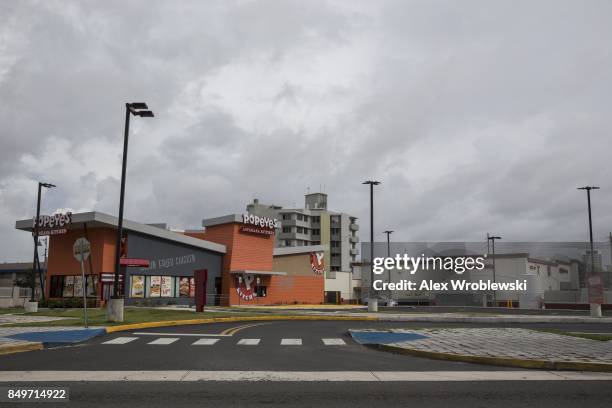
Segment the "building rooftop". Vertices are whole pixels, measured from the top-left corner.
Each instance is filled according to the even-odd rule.
[[[290,255],[305,253],[316,252],[322,252],[328,249],[328,245],[310,245],[306,246],[296,246],[280,247],[274,248],[273,256],[277,256]]]
[[[157,238],[219,253],[226,253],[226,247],[223,245],[189,236],[152,225],[144,224],[124,219],[123,222],[123,230],[130,231]],[[67,226],[67,229],[80,229],[85,222],[88,228],[99,228],[104,227],[116,228],[118,225],[118,218],[108,214],[93,211],[95,212],[73,213],[71,224]],[[16,229],[31,232],[33,231],[33,223],[32,218],[16,221]]]

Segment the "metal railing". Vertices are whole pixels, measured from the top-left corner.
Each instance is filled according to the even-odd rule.
[[[13,287],[0,287],[0,297],[3,298],[12,298],[13,296]]]

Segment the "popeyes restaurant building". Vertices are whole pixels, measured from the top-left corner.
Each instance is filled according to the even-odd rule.
[[[244,305],[319,304],[324,302],[324,274],[323,253],[326,248],[322,245],[285,248],[274,248],[274,227],[277,220],[245,214],[233,214],[204,221],[202,230],[173,231],[160,224],[141,224],[124,219],[119,280],[120,293],[124,296],[126,305],[157,305],[174,304],[193,305],[197,285],[203,285],[207,305]],[[80,302],[85,291],[90,302],[102,305],[113,295],[117,218],[100,212],[61,215],[62,225],[39,221],[39,235],[50,235],[47,270],[44,285],[45,298],[51,301]],[[89,243],[92,255],[84,262],[85,282],[82,277],[80,264],[72,254],[78,238],[85,238]],[[34,223],[31,219],[16,221],[16,229],[32,232]],[[194,271],[206,270],[205,281],[196,281]]]

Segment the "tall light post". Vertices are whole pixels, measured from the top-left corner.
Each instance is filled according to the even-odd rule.
[[[497,282],[496,281],[496,274],[495,253],[495,240],[499,240],[502,238],[499,236],[494,236],[487,234],[487,241],[491,241],[492,256],[493,262],[493,283]],[[494,290],[493,293],[493,307],[497,307],[496,298],[496,290]]]
[[[390,258],[390,235],[395,231],[391,230],[386,230],[382,233],[386,234],[387,242],[387,257]],[[388,289],[387,298],[387,306],[391,305],[389,303],[391,299],[391,291],[392,290]],[[392,271],[388,270],[388,283],[391,283],[391,272]]]
[[[36,212],[36,216],[34,224],[33,234],[34,242],[34,252],[32,268],[31,280],[31,295],[30,302],[35,303],[36,271],[38,271],[40,277],[40,268],[38,256],[39,225],[40,217],[41,198],[42,188],[52,188],[57,187],[53,184],[49,183],[38,182],[37,208]],[[42,287],[42,280],[41,282],[41,289]]]
[[[130,116],[150,117],[154,117],[153,111],[148,110],[147,104],[143,102],[136,102],[134,103],[126,103],[124,138],[122,165],[119,211],[116,242],[115,261],[115,270],[113,290],[113,297],[110,299],[107,311],[107,319],[111,321],[118,322],[123,321],[123,309],[124,303],[123,298],[123,294],[119,295],[119,280],[120,268],[121,246],[123,222],[124,199],[125,191],[126,168],[128,151],[129,131]]]
[[[362,183],[370,186],[370,283],[368,305],[368,311],[373,312],[378,312],[378,300],[375,295],[373,289],[373,283],[374,279],[373,276],[374,238],[374,213],[373,206],[374,208],[373,193],[373,187],[382,183],[378,181],[368,180]]]
[[[589,229],[590,249],[590,255],[591,261],[590,274],[593,275],[595,274],[594,259],[593,233],[592,228],[592,222],[591,203],[590,194],[591,190],[596,190],[601,188],[597,186],[585,186],[577,188],[580,190],[586,190],[587,194],[588,214]],[[590,311],[592,316],[601,316],[601,305],[599,304],[590,303]]]

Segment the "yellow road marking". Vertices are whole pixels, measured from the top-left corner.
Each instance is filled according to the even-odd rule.
[[[263,322],[265,323],[261,323],[247,324],[235,327],[229,328],[221,332],[220,334],[225,335],[233,336],[233,335],[242,330],[249,328],[263,325],[270,324],[269,322]]]

